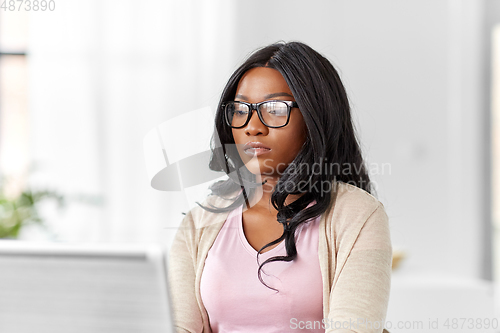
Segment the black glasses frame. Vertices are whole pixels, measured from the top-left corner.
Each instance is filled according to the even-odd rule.
[[[280,128],[286,126],[289,122],[291,110],[293,108],[298,108],[298,104],[294,101],[272,100],[268,100],[263,102],[255,103],[249,103],[241,101],[232,101],[223,103],[222,107],[224,111],[224,117],[226,121],[226,124],[232,128],[237,129],[245,127],[249,122],[253,114],[253,110],[257,111],[258,116],[261,122],[266,126],[270,128]],[[284,102],[287,106],[287,119],[285,125],[275,126],[271,126],[265,123],[262,115],[260,110],[260,106],[266,103],[270,103],[271,102]],[[242,126],[238,126],[236,127],[231,124],[227,114],[226,107],[231,103],[237,103],[247,105],[250,109],[247,118],[245,122]]]

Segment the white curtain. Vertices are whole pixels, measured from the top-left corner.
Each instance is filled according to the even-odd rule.
[[[62,241],[104,241],[127,242],[162,241],[169,244],[188,206],[181,192],[160,192],[151,188],[146,171],[142,143],[143,138],[150,129],[175,116],[206,106],[214,108],[224,84],[239,59],[234,59],[233,6],[231,0],[201,1],[165,1],[155,0],[141,1],[65,0],[57,3],[54,11],[33,14],[30,18],[29,66],[32,155],[36,168],[30,179],[34,187],[54,189],[66,194],[70,200],[66,210],[59,214],[54,205],[46,204],[42,210],[55,239]],[[93,195],[103,198],[100,205],[86,203],[73,198],[79,195]]]

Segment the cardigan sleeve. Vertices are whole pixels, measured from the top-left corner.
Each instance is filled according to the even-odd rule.
[[[336,276],[330,292],[329,305],[329,313],[326,326],[326,332],[354,332],[365,333],[382,332],[388,304],[390,290],[392,251],[388,219],[383,206],[381,202],[359,228],[353,227],[351,231],[357,230],[358,234],[353,236],[355,240],[346,251],[346,245],[340,244],[340,248],[337,254],[337,263],[335,269],[341,272],[336,272]]]
[[[174,315],[176,332],[203,332],[203,327],[202,316],[197,302],[195,290],[195,281],[196,277],[195,272],[196,263],[194,255],[195,252],[193,248],[194,244],[192,240],[193,237],[189,237],[189,232],[193,228],[191,215],[189,212],[182,222],[177,232],[171,247],[169,255],[169,267],[168,272],[170,289],[172,300],[172,304]]]

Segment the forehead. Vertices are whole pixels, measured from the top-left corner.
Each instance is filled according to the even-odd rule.
[[[272,68],[258,67],[249,70],[241,78],[238,85],[236,94],[249,100],[259,100],[266,99],[266,96],[278,93],[284,93],[292,95],[292,93],[286,82],[280,72]]]

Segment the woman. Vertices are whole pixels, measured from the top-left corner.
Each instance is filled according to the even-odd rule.
[[[179,332],[292,332],[302,329],[313,331],[382,332],[389,296],[392,252],[387,217],[382,204],[370,194],[370,182],[354,132],[347,95],[338,74],[328,60],[302,42],[274,44],[256,51],[231,76],[223,92],[216,115],[211,169],[225,172],[230,176],[228,180],[216,183],[211,187],[212,193],[203,205],[190,211],[183,220],[171,248],[169,275],[176,325]]]

